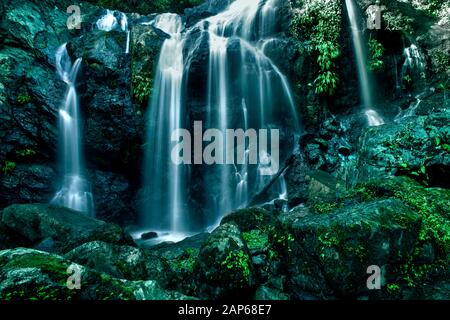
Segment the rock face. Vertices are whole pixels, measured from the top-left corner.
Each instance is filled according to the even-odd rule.
[[[99,241],[96,241],[83,244],[64,255],[65,258],[71,261],[107,274],[116,278],[132,280],[158,280],[162,285],[167,285],[166,274],[168,266],[161,258],[155,255],[148,254],[139,248],[127,246],[121,246]]]
[[[324,292],[309,292],[308,287],[322,282],[321,290],[328,288],[335,296],[347,297],[360,295],[368,292],[366,285],[368,266],[377,265],[381,268],[389,264],[393,264],[409,256],[417,239],[421,221],[420,216],[398,200],[383,200],[375,202],[346,208],[327,215],[319,215],[309,216],[294,223],[291,227],[297,241],[301,248],[299,253],[308,255],[305,257],[294,255],[298,262],[293,267],[294,276],[292,281],[293,291],[300,297],[306,293],[322,299]],[[307,272],[315,267],[320,270],[319,279],[314,279],[319,275]],[[316,262],[311,267],[311,261]]]
[[[233,224],[224,224],[213,232],[203,245],[194,266],[194,272],[196,276],[196,282],[198,289],[198,295],[205,298],[216,299],[236,298],[240,296],[245,297],[247,291],[251,289],[254,285],[254,271],[250,256],[246,245],[237,226]]]
[[[0,78],[0,138],[2,142],[0,153],[0,189],[2,194],[0,209],[15,203],[47,203],[60,187],[57,153],[58,139],[58,110],[64,98],[66,85],[58,79],[55,70],[55,51],[61,45],[67,42],[72,59],[83,58],[77,91],[80,96],[83,136],[81,140],[87,156],[88,177],[91,183],[98,216],[103,219],[120,223],[131,223],[137,218],[133,201],[140,182],[139,170],[145,133],[143,112],[152,86],[133,87],[133,76],[136,84],[150,82],[153,75],[153,61],[157,58],[161,42],[155,34],[153,43],[143,42],[139,48],[133,40],[132,46],[139,55],[125,55],[126,33],[116,31],[107,32],[96,29],[95,23],[105,12],[97,7],[84,2],[80,4],[82,19],[81,29],[68,30],[66,23],[68,18],[67,7],[72,4],[68,1],[38,1],[30,0],[18,3],[14,1],[3,1],[0,7],[1,14],[5,17],[0,24],[2,47],[0,51],[0,63],[2,67]],[[133,32],[133,39],[143,39],[142,34],[151,30],[150,26],[138,26]],[[136,102],[136,91],[146,95],[146,101]],[[146,75],[147,82],[139,82],[138,75]],[[138,59],[145,67],[136,67]],[[148,54],[147,46],[153,54]],[[134,65],[135,73],[131,73]]]
[[[26,240],[28,245],[38,245],[45,240],[53,242],[48,251],[63,253],[68,251],[83,243],[96,240],[120,244],[133,244],[131,238],[123,232],[119,226],[94,219],[73,210],[46,205],[35,204],[37,205],[13,205],[3,210],[1,218],[1,223],[15,234]]]
[[[371,128],[365,131],[360,139],[359,148],[359,180],[363,181],[379,177],[395,175],[408,175],[417,179],[428,181],[430,185],[442,187],[449,187],[450,169],[450,148],[448,142],[450,138],[450,131],[447,125],[450,117],[445,105],[443,106],[439,96],[432,96],[417,106],[415,110],[410,110],[413,114],[400,119],[395,123],[388,124],[381,127]]]
[[[188,297],[177,293],[163,290],[155,281],[132,281],[120,280],[107,275],[79,265],[73,264],[59,256],[30,249],[19,249],[0,251],[0,300],[160,300],[187,299]],[[69,278],[70,275],[75,276],[80,275],[80,289],[69,290],[68,283],[74,284],[73,278]]]

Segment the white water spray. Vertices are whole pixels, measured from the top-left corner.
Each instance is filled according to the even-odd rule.
[[[356,8],[354,4],[353,0],[345,0],[346,4],[347,10],[352,32],[353,45],[357,63],[360,88],[363,105],[366,111],[365,114],[368,120],[369,126],[378,126],[384,124],[384,120],[382,118],[373,108],[373,102],[371,88],[369,80],[369,75],[367,69],[367,59],[363,44],[363,38],[362,33],[359,29],[358,17]]]
[[[92,215],[94,213],[93,200],[88,181],[83,176],[84,171],[82,167],[80,141],[79,114],[79,103],[76,88],[76,80],[81,62],[81,58],[76,60],[73,66],[67,51],[66,44],[64,44],[56,51],[56,66],[59,76],[68,85],[68,90],[63,107],[59,110],[60,126],[60,132],[62,143],[62,155],[64,175],[62,187],[56,194],[51,203],[69,208]]]

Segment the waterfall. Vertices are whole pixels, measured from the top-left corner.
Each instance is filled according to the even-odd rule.
[[[369,80],[369,75],[367,69],[367,57],[364,49],[362,31],[359,30],[359,27],[357,10],[354,4],[353,0],[346,0],[347,11],[351,27],[354,51],[356,57],[358,72],[358,74],[361,96],[366,115],[370,126],[376,126],[384,124],[384,121],[381,117],[373,108],[373,102],[371,88]]]
[[[90,214],[93,214],[93,199],[88,182],[83,176],[84,171],[82,167],[82,155],[80,145],[79,110],[79,103],[76,88],[76,80],[81,62],[81,58],[76,60],[73,65],[67,51],[66,44],[64,44],[56,51],[56,66],[59,77],[67,84],[68,88],[64,104],[59,111],[60,129],[60,133],[62,145],[62,160],[64,173],[62,187],[56,194],[51,203],[69,208]]]
[[[411,44],[411,46],[404,49],[403,55],[405,60],[402,67],[401,74],[401,81],[404,81],[406,76],[410,76],[412,82],[413,78],[412,77],[421,78],[425,70],[426,62],[425,58],[419,49],[415,44]]]
[[[171,144],[171,133],[180,128],[189,128],[196,119],[189,119],[191,115],[187,107],[187,102],[193,93],[187,90],[190,81],[189,74],[192,60],[197,56],[203,43],[207,43],[209,49],[205,78],[204,111],[202,115],[208,128],[224,132],[229,129],[255,130],[277,128],[288,128],[287,143],[294,145],[294,134],[300,132],[300,127],[293,94],[287,78],[267,55],[268,48],[276,48],[278,40],[276,36],[280,17],[278,10],[280,3],[287,0],[236,0],[220,13],[202,20],[186,30],[179,16],[172,14],[158,15],[151,24],[171,36],[163,42],[156,74],[156,78],[149,115],[149,130],[145,164],[145,206],[143,212],[143,223],[148,227],[176,232],[206,228],[219,222],[224,215],[235,209],[247,206],[253,196],[267,184],[275,174],[270,164],[277,160],[279,154],[269,154],[270,142],[259,154],[260,164],[249,165],[249,147],[245,142],[245,150],[236,164],[228,164],[208,166],[194,160],[195,166],[174,165],[170,160]],[[274,184],[276,198],[287,198],[286,184],[281,182]],[[203,194],[189,190],[189,182],[192,178],[204,190]],[[204,212],[199,226],[193,225],[195,220],[196,210]]]
[[[154,227],[165,226],[175,233],[183,230],[182,217],[188,213],[184,207],[186,199],[185,194],[182,189],[184,184],[183,168],[171,162],[171,136],[174,131],[182,127],[182,82],[184,66],[183,51],[184,42],[182,36],[183,24],[180,16],[171,13],[158,15],[152,24],[170,36],[163,43],[158,64],[149,116],[148,141],[146,160],[145,177],[148,202],[145,211],[153,214],[145,214],[144,224]],[[162,222],[161,214],[169,214],[168,221]]]
[[[125,54],[129,54],[130,44],[130,39],[131,31],[130,31],[127,17],[124,13],[120,12],[114,11],[107,9],[105,14],[96,22],[97,29],[108,32],[115,30],[119,30],[126,33],[126,37]]]

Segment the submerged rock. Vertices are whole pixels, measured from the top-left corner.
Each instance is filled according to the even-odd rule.
[[[158,234],[155,232],[146,232],[141,235],[141,239],[146,240],[153,239],[158,237]]]
[[[1,222],[8,228],[32,244],[38,244],[45,239],[50,239],[55,242],[52,247],[55,252],[62,253],[66,252],[86,242],[98,240],[118,244],[134,244],[130,236],[126,234],[119,226],[94,219],[82,213],[68,209],[44,204],[34,204],[30,205],[13,205],[3,210],[1,218]]]

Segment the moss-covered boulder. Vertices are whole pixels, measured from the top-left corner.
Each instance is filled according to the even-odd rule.
[[[345,207],[328,214],[318,215],[311,215],[294,223],[291,227],[297,242],[307,255],[307,260],[312,259],[319,267],[321,274],[336,297],[356,297],[368,292],[366,284],[368,267],[374,265],[384,268],[406,261],[413,251],[414,245],[418,238],[421,225],[421,217],[409,207],[400,201],[393,199],[388,199]],[[298,264],[295,272],[305,272]],[[301,257],[297,257],[300,264],[303,262]]]
[[[164,283],[168,289],[174,290],[189,295],[195,295],[197,291],[196,283],[192,280],[195,278],[194,267],[199,255],[200,249],[210,234],[202,233],[185,239],[177,243],[166,242],[144,250],[149,259],[154,259],[157,261],[162,261],[165,267],[163,274],[159,274],[159,277],[155,277],[154,279],[158,279],[162,284],[165,279]]]
[[[19,248],[11,250],[0,251],[0,300],[7,300],[159,300],[182,299],[188,298],[180,294],[163,290],[155,281],[130,281],[117,279],[110,276],[70,262],[59,256],[30,249]],[[77,272],[80,277],[79,289],[69,289],[68,283],[74,284],[72,276],[76,276]]]
[[[237,225],[242,232],[250,231],[257,228],[261,226],[270,225],[276,221],[276,215],[264,209],[256,207],[252,207],[254,208],[249,208],[238,210],[229,214],[222,219],[221,224],[233,223]]]
[[[449,275],[450,253],[450,193],[448,189],[428,188],[407,177],[390,177],[360,184],[334,201],[311,204],[311,206],[323,208],[319,211],[303,207],[300,211],[310,210],[307,215],[296,216],[282,221],[297,234],[291,257],[300,257],[292,270],[291,287],[298,298],[357,297],[365,296],[390,299],[424,299],[432,297],[450,298],[450,291],[441,290]],[[382,269],[383,282],[381,290],[367,291],[363,279],[369,276],[361,273],[370,265],[379,265]],[[439,288],[439,294],[430,294],[434,287]],[[347,285],[340,283],[345,280]],[[295,210],[288,215],[294,215]],[[370,231],[363,226],[370,227]]]
[[[196,283],[198,290],[198,295],[203,298],[216,299],[225,299],[243,297],[249,297],[254,284],[254,271],[252,261],[247,247],[238,228],[235,224],[225,223],[215,230],[213,232],[206,241],[201,248],[197,260],[194,265],[194,272],[196,276]]]
[[[166,283],[168,265],[162,259],[155,255],[146,254],[144,250],[135,247],[127,246],[121,246],[99,241],[94,241],[82,245],[72,250],[63,256],[71,261],[107,274],[117,278],[131,280],[157,280],[163,285],[167,284]]]
[[[134,245],[131,237],[124,232],[119,226],[94,219],[82,213],[68,209],[44,204],[32,204],[28,205],[13,205],[4,209],[1,215],[1,221],[7,228],[27,241],[21,245],[29,246],[30,245],[35,246],[45,240],[51,240],[53,244],[48,251],[59,253],[64,253],[84,243],[97,240],[110,243]]]

